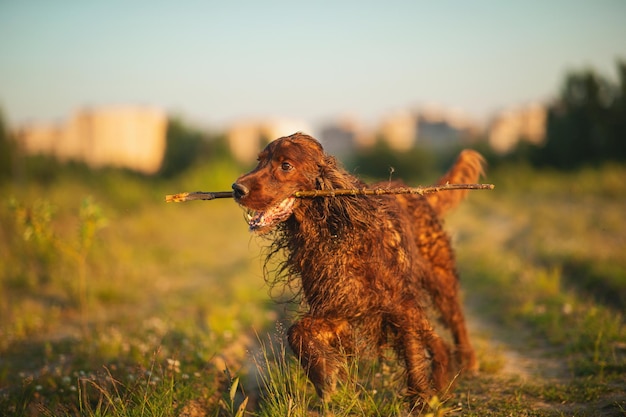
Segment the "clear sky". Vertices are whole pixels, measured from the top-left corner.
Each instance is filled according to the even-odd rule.
[[[387,112],[432,103],[459,110],[482,120],[498,109],[555,96],[568,69],[592,68],[613,78],[617,58],[626,59],[626,0],[434,1],[185,1],[75,0],[39,1],[0,0],[0,107],[10,124],[64,119],[80,106],[127,104],[152,104],[206,126],[218,126],[245,116],[298,118],[314,125],[347,113],[370,123]]]

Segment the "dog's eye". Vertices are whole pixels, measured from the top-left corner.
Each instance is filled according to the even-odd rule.
[[[281,167],[282,170],[285,171],[289,171],[293,169],[293,166],[288,162],[282,162]]]

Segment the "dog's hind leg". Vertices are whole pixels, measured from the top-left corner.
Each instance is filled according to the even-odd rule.
[[[451,331],[455,344],[457,361],[463,371],[471,374],[478,372],[479,365],[467,331],[466,322],[460,300],[458,283],[458,279],[455,272],[445,268],[439,268],[435,267],[436,282],[445,287],[447,291],[441,291],[439,287],[430,289],[435,304],[441,313],[441,318],[446,326]]]
[[[407,373],[407,384],[409,391],[409,395],[417,400],[427,401],[436,393],[444,393],[447,389],[450,381],[449,376],[449,349],[442,339],[437,335],[420,309],[405,309],[405,315],[401,318],[400,326],[397,330],[398,343],[396,348],[405,361]]]
[[[349,323],[345,320],[324,318],[318,318],[307,315],[288,329],[288,341],[293,351],[299,359],[307,375],[315,387],[317,394],[326,402],[336,387],[337,379],[345,377],[346,357],[353,350],[352,333]]]

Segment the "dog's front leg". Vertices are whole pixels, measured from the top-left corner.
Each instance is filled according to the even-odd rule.
[[[319,318],[306,315],[288,330],[288,341],[293,351],[299,359],[302,366],[315,388],[317,393],[323,401],[327,401],[336,388],[337,378],[345,378],[346,357],[352,350],[352,336],[349,324],[346,320],[327,318]]]

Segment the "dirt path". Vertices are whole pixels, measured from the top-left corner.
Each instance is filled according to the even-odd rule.
[[[545,343],[534,338],[529,331],[517,329],[510,330],[503,326],[487,320],[471,310],[466,313],[469,331],[473,336],[478,349],[485,355],[488,351],[500,356],[501,369],[497,372],[503,376],[515,377],[525,382],[539,380],[556,381],[566,379],[568,375],[567,362],[555,356],[555,352]],[[498,362],[498,357],[491,356],[491,360]]]
[[[571,385],[574,380],[566,360],[557,350],[535,336],[530,331],[510,328],[490,320],[479,314],[476,310],[469,309],[466,311],[468,327],[481,363],[481,372],[478,377],[460,382],[455,398],[458,415],[471,415],[560,416],[604,416],[611,417],[626,416],[626,393],[613,394],[592,402],[578,401],[572,402],[545,400],[551,387]]]

